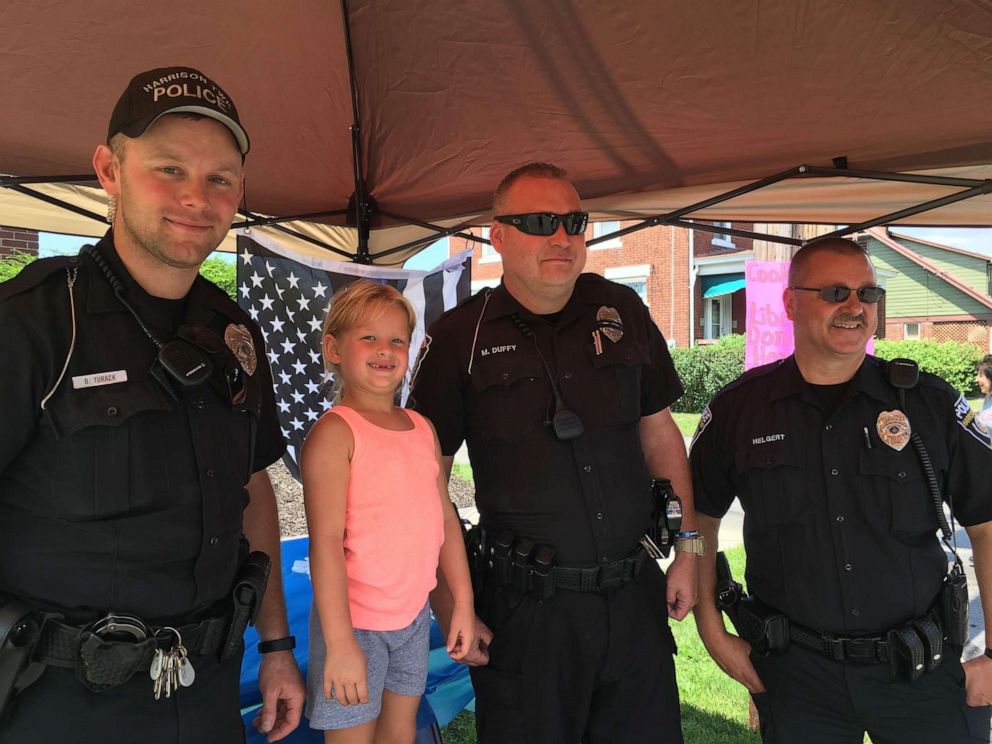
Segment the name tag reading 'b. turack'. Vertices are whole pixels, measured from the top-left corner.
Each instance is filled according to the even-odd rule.
[[[127,380],[127,370],[117,370],[72,377],[73,388],[78,389],[119,383]]]

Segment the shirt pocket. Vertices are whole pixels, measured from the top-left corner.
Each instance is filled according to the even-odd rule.
[[[149,381],[129,381],[122,385],[72,390],[52,401],[47,408],[55,432],[54,447],[47,498],[52,515],[72,522],[111,517],[127,511],[131,506],[132,490],[136,488],[162,492],[168,490],[168,471],[165,460],[168,444],[163,438],[158,447],[143,447],[141,452],[134,452],[133,427],[141,425],[140,416],[149,412],[168,411],[171,407],[161,391]]]
[[[898,537],[916,537],[926,533],[933,534],[937,528],[936,512],[922,466],[910,443],[900,452],[887,447],[876,447],[870,450],[862,449],[859,455],[859,471],[870,493],[875,494],[880,501],[878,507],[883,510],[882,523],[887,524],[891,533]]]
[[[744,510],[754,518],[749,520],[749,524],[758,530],[798,523],[810,514],[810,500],[808,496],[810,487],[805,455],[797,448],[784,441],[773,443],[753,445],[736,454],[735,461],[737,476],[736,489]]]
[[[488,359],[485,364],[476,364],[470,377],[476,394],[477,405],[472,415],[471,427],[482,439],[511,440],[543,428],[552,410],[552,396],[545,369],[537,357],[518,353],[504,353]]]
[[[605,425],[627,425],[637,422],[641,416],[641,386],[644,367],[650,364],[650,356],[645,345],[632,340],[613,343],[603,336],[602,341],[602,353],[597,354],[594,344],[587,345],[595,379],[589,389],[597,391],[601,403],[597,407],[603,417],[601,422]]]

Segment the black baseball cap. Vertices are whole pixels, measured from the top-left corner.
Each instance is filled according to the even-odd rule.
[[[108,131],[108,142],[115,134],[122,133],[132,138],[141,136],[152,123],[165,114],[187,112],[200,114],[211,118],[225,125],[232,133],[243,156],[249,151],[250,143],[247,133],[240,123],[237,110],[232,100],[221,87],[197,70],[189,67],[168,67],[150,70],[134,76],[118,101],[111,116]]]

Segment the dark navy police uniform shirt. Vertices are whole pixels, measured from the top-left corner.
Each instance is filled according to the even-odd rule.
[[[696,510],[721,519],[737,495],[745,511],[744,537],[747,554],[748,591],[803,625],[823,631],[841,633],[872,633],[887,630],[924,613],[935,599],[948,565],[938,539],[936,515],[922,467],[911,443],[899,451],[881,441],[876,424],[881,412],[900,410],[898,394],[884,376],[884,363],[869,355],[830,411],[822,410],[824,398],[804,382],[793,357],[749,371],[718,394],[704,412],[690,454]],[[921,436],[936,472],[945,500],[951,500],[956,518],[965,526],[992,520],[988,478],[992,463],[989,434],[977,426],[965,400],[942,379],[923,373],[917,386],[907,392],[907,415],[913,431]]]
[[[107,279],[91,257],[48,259],[29,265],[20,276],[0,286],[0,386],[0,589],[37,605],[64,609],[81,618],[113,610],[155,621],[187,616],[227,596],[245,547],[241,526],[248,478],[280,457],[284,450],[262,338],[253,321],[218,288],[198,276],[184,300],[170,301],[151,297],[133,281],[115,253],[110,232],[96,247],[124,286],[127,300],[161,340],[171,340],[181,324],[206,326],[222,338],[230,323],[250,329],[258,365],[252,375],[246,375],[246,397],[238,407],[208,383],[184,391],[177,403],[148,373],[158,350],[115,296]],[[60,374],[73,336],[66,269],[79,269],[74,287],[76,346],[62,381],[42,411],[41,402]],[[89,388],[73,382],[74,377],[124,371],[127,380]]]
[[[476,487],[476,502],[487,530],[505,529],[555,548],[557,564],[579,566],[612,561],[631,553],[648,524],[650,509],[650,480],[637,427],[641,418],[666,408],[683,393],[665,341],[636,292],[592,274],[582,274],[571,297],[555,321],[536,316],[521,306],[502,286],[471,298],[433,324],[431,345],[418,372],[412,397],[414,406],[435,424],[443,453],[451,457],[466,440]],[[536,340],[556,380],[565,406],[580,417],[585,433],[568,441],[557,440],[550,423],[555,406],[549,378],[534,347]],[[623,331],[616,342],[601,333],[601,354],[593,340],[600,308],[616,309]],[[519,322],[534,335],[528,338]]]

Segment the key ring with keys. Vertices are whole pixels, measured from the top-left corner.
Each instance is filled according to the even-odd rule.
[[[164,693],[165,698],[170,698],[172,693],[182,687],[188,687],[192,685],[195,679],[195,671],[189,658],[187,648],[183,645],[181,634],[174,627],[166,626],[156,630],[153,635],[157,639],[166,633],[170,633],[175,637],[175,641],[168,650],[157,648],[153,657],[149,671],[149,675],[153,683],[153,693],[156,700],[160,699]]]

